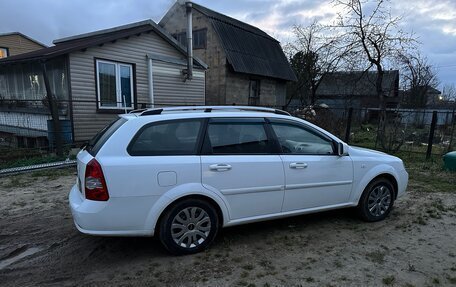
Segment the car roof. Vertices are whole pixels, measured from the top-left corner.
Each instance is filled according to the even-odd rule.
[[[254,116],[258,116],[263,117],[265,113],[291,116],[288,112],[281,110],[272,108],[252,106],[182,106],[178,107],[171,107],[157,108],[134,110],[127,114],[120,116],[126,119],[131,119],[137,117],[153,116],[153,119],[162,119],[164,115],[168,115],[166,118],[172,118],[174,117],[169,115],[176,115],[174,118],[184,118],[207,117],[221,116],[222,113],[224,117],[239,117],[239,114],[249,117]],[[211,116],[207,115],[211,113]]]

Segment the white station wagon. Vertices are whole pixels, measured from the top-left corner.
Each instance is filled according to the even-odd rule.
[[[405,194],[408,176],[401,159],[380,152],[349,146],[330,133],[308,122],[291,116],[287,112],[268,108],[231,106],[182,107],[142,110],[123,115],[100,132],[77,155],[78,181],[71,190],[69,200],[76,228],[86,234],[110,236],[157,236],[169,252],[176,254],[189,254],[203,250],[213,241],[219,229],[223,227],[339,208],[356,207],[362,219],[369,221],[383,220],[389,213],[396,198]]]

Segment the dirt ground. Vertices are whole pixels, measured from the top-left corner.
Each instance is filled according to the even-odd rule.
[[[395,209],[385,221],[377,223],[366,223],[359,220],[351,210],[340,210],[224,229],[208,251],[195,255],[179,257],[168,255],[156,240],[149,238],[116,238],[94,237],[81,234],[74,228],[68,205],[67,195],[71,186],[75,181],[74,169],[47,171],[10,177],[0,178],[0,286],[6,286],[230,286],[398,286],[456,286],[456,193],[425,191],[412,180],[407,195],[396,202]]]

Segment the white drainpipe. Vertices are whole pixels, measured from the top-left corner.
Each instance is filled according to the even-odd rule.
[[[192,3],[187,1],[186,6],[187,26],[187,51],[188,55],[187,64],[187,78],[188,80],[192,80],[193,76],[193,56],[192,25]]]
[[[148,63],[148,75],[149,93],[149,98],[151,106],[151,108],[154,108],[154,96],[153,77],[153,67],[152,58],[148,56],[147,55]]]

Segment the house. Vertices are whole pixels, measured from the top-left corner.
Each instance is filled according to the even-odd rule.
[[[187,41],[187,9],[191,10],[193,47],[194,54],[208,64],[209,68],[206,74],[206,105],[223,105],[228,104],[274,106],[283,106],[285,102],[287,81],[296,81],[296,77],[283,52],[279,42],[258,28],[214,11],[193,2],[177,1],[169,10],[161,20],[159,24],[176,38],[180,42],[185,46]]]
[[[419,109],[436,108],[440,106],[445,105],[443,99],[442,92],[430,86],[418,86],[401,92],[403,104],[402,102],[403,107]]]
[[[21,33],[17,32],[11,32],[9,33],[0,33],[0,59],[5,58],[9,56],[13,56],[29,52],[47,47],[47,46]]]
[[[124,113],[138,108],[169,105],[201,105],[205,103],[205,74],[206,64],[199,59],[193,58],[194,71],[192,80],[186,79],[183,70],[187,70],[187,52],[173,37],[151,20],[147,20],[131,24],[56,40],[54,46],[0,60],[0,128],[20,135],[34,131],[34,137],[41,136],[45,138],[52,127],[48,127],[50,117],[49,100],[46,96],[46,79],[49,83],[50,92],[58,101],[58,111],[62,127],[68,141],[80,142],[90,139],[104,126],[115,118],[115,114]]]
[[[339,71],[341,72],[326,73],[323,77],[321,82],[316,91],[317,99],[317,103],[324,103],[331,107],[335,107],[344,108],[348,107],[365,108],[379,108],[379,100],[376,89],[377,71]],[[386,100],[386,104],[387,108],[392,108],[397,107],[399,100],[398,94],[399,88],[399,70],[389,70],[384,72],[382,84],[382,88],[383,94]]]

